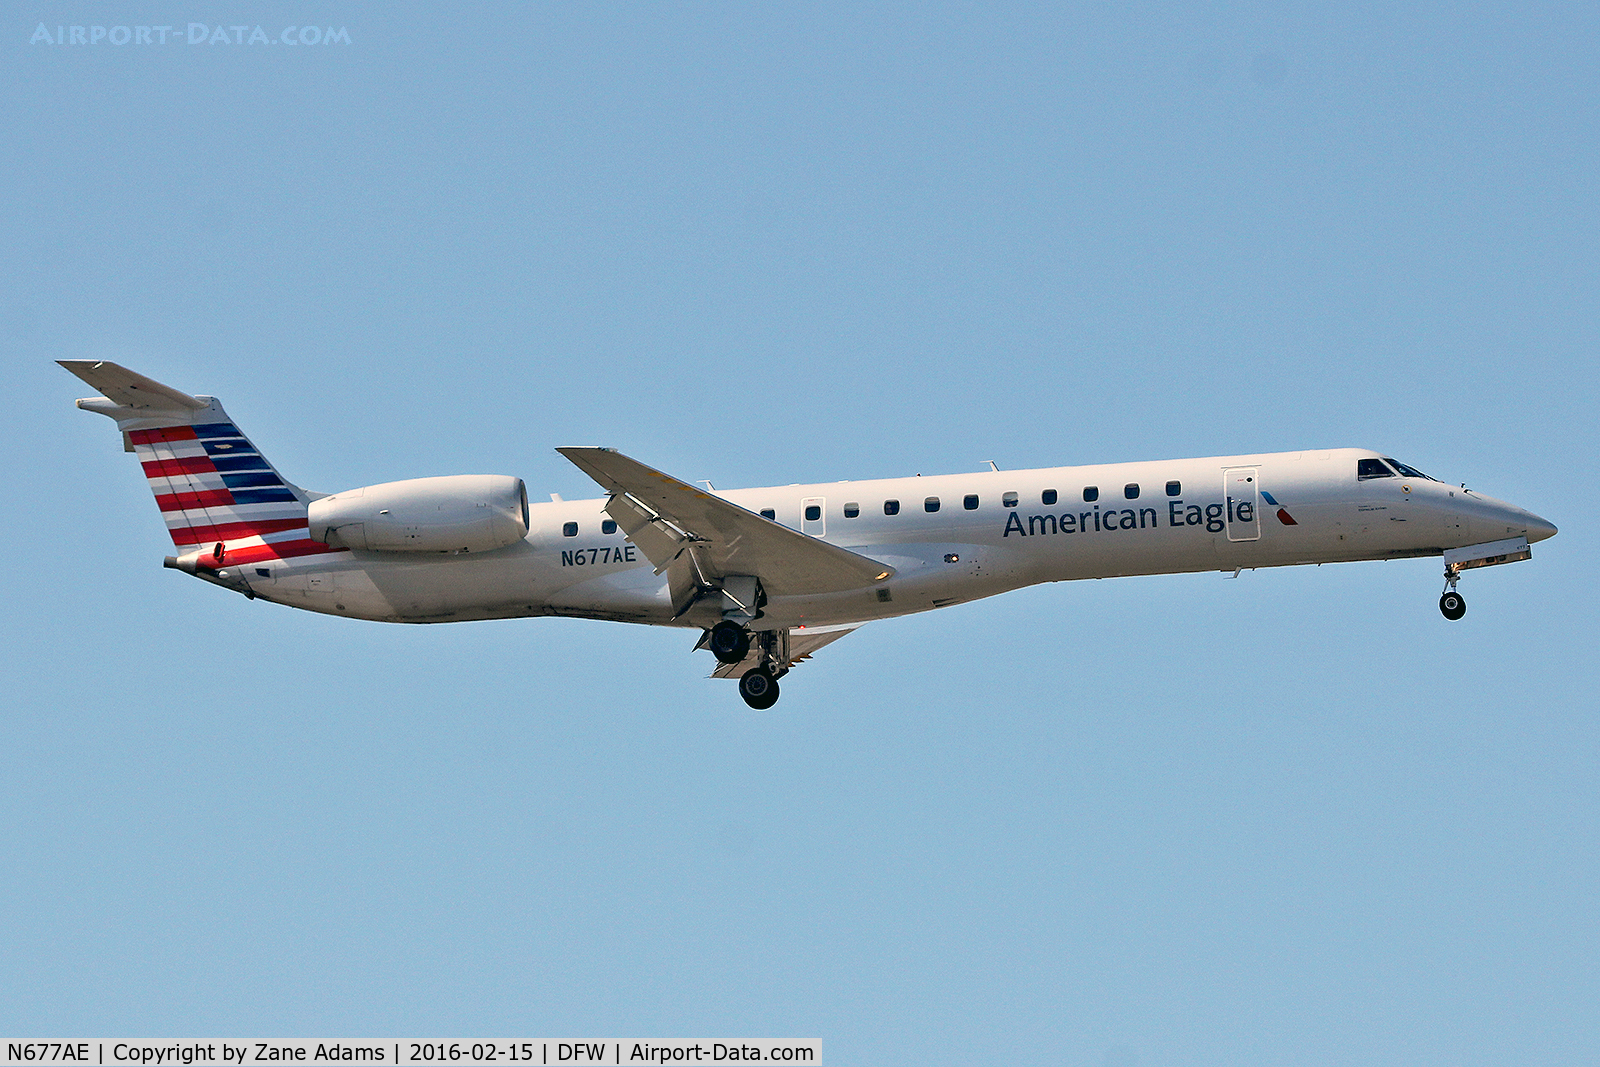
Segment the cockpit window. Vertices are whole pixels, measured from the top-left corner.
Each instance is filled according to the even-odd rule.
[[[1370,458],[1359,459],[1357,474],[1358,480],[1377,478],[1395,477],[1395,473],[1386,466],[1382,460]]]
[[[1385,457],[1385,462],[1393,467],[1404,477],[1425,480],[1436,480],[1411,467],[1399,462],[1391,458]]]

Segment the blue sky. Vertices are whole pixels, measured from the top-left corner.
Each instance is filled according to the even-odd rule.
[[[4,527],[7,707],[0,719],[0,1031],[67,1036],[820,1036],[830,1063],[1301,1064],[1540,1064],[1600,1059],[1594,583],[1586,495],[1596,451],[1596,11],[1584,5],[485,5],[463,13],[415,5],[169,6],[61,3],[2,22],[0,368],[23,423],[10,486],[27,509]],[[1355,445],[1533,509],[1562,528],[1529,562],[1467,575],[1465,621],[1439,618],[1437,560],[1057,585],[863,629],[789,676],[778,710],[755,715],[674,632],[557,619],[407,628],[315,617],[237,598],[159,567],[171,545],[109,423],[71,408],[84,388],[50,361],[102,357],[222,401],[288,477],[323,492],[411,476],[495,471],[574,499],[594,489],[553,447],[601,443],[718,487]],[[343,26],[348,46],[29,44],[39,24]]]

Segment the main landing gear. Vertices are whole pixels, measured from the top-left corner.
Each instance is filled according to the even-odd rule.
[[[751,708],[757,710],[767,710],[777,702],[780,692],[777,679],[764,664],[742,674],[739,683],[740,695]]]
[[[1447,620],[1457,621],[1466,615],[1466,603],[1463,596],[1455,588],[1460,576],[1459,565],[1447,564],[1445,568],[1445,590],[1439,601],[1440,611]]]
[[[711,628],[707,641],[707,645],[721,664],[736,664],[745,659],[749,652],[751,641],[750,631],[730,620],[723,620]]]
[[[746,671],[739,677],[739,691],[743,700],[753,709],[764,710],[771,708],[779,698],[778,679],[788,671],[787,631],[762,631],[754,634],[736,621],[725,619],[709,629],[702,646],[710,649],[718,661],[726,667],[747,661],[753,646],[757,652],[758,664]]]

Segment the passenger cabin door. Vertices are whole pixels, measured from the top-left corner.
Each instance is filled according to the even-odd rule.
[[[1260,526],[1258,500],[1258,467],[1237,467],[1224,470],[1224,488],[1227,519],[1227,536],[1230,541],[1252,541],[1260,538]]]
[[[801,501],[801,533],[820,538],[825,535],[825,498],[806,498]]]

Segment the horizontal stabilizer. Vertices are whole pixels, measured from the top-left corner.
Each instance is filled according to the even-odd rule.
[[[89,360],[58,360],[61,366],[90,385],[119,406],[133,410],[166,411],[181,413],[199,410],[208,406],[208,402],[162,384],[112,362]]]

